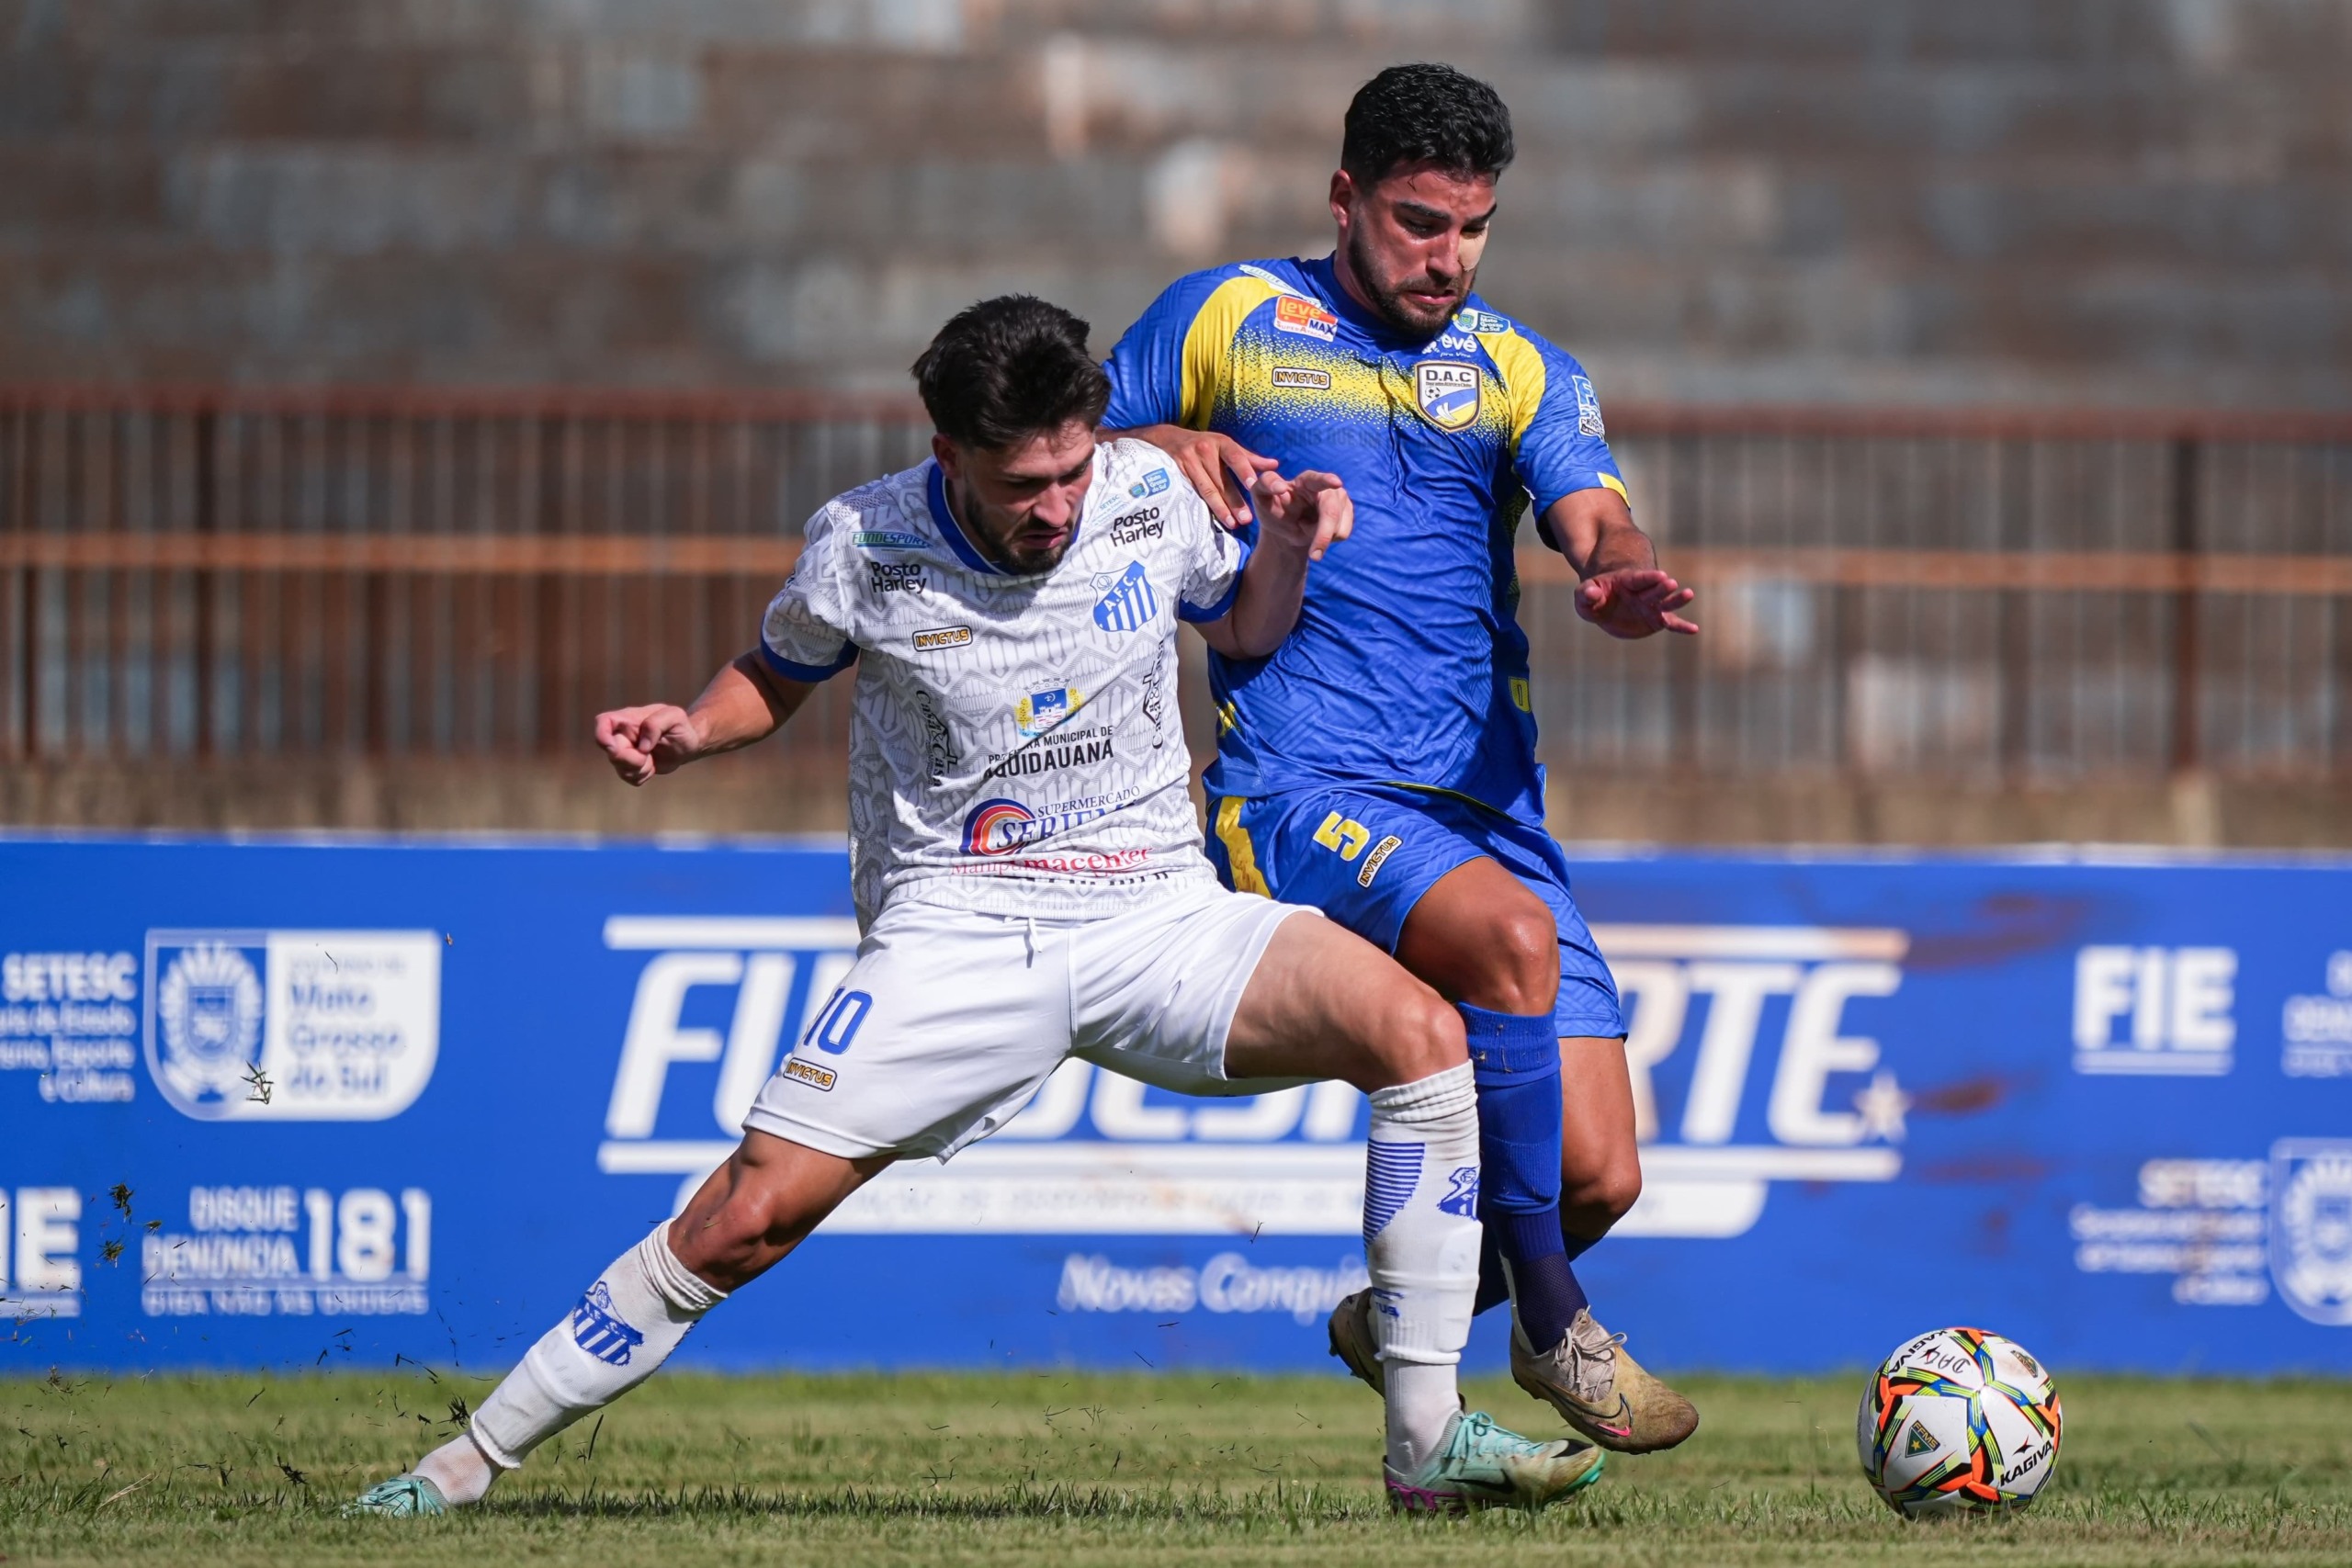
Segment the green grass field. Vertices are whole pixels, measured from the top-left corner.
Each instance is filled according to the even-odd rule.
[[[1365,1390],[1337,1378],[1025,1374],[733,1378],[667,1374],[548,1447],[483,1507],[444,1521],[342,1520],[339,1505],[448,1433],[452,1398],[479,1399],[484,1386],[403,1371],[397,1376],[0,1380],[0,1552],[12,1563],[405,1564],[592,1563],[603,1568],[723,1563],[1159,1565],[1163,1564],[1903,1563],[2352,1563],[2352,1384],[2072,1379],[2063,1388],[2069,1420],[2056,1480],[2032,1512],[2014,1518],[1905,1526],[1871,1497],[1856,1472],[1850,1426],[1859,1381],[1692,1380],[1707,1424],[1680,1452],[1613,1462],[1600,1486],[1544,1516],[1490,1513],[1464,1522],[1390,1517],[1377,1490],[1377,1404]],[[1532,1432],[1556,1427],[1509,1384],[1478,1382],[1471,1396]]]

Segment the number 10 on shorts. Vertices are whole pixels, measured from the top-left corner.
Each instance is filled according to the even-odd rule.
[[[801,1043],[838,1055],[847,1051],[872,1008],[872,997],[864,991],[837,990],[809,1028]]]

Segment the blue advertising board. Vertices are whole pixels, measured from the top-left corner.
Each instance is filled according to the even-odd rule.
[[[500,1369],[728,1153],[744,1106],[817,1021],[856,943],[839,843],[637,844],[0,840],[0,1369],[311,1366],[321,1359]],[[2352,864],[1962,857],[1663,856],[1579,858],[1577,890],[1627,997],[1646,1189],[1628,1220],[1580,1266],[1602,1315],[1658,1367],[1794,1371],[1866,1363],[1914,1331],[1954,1322],[2000,1329],[2062,1368],[2237,1371],[2352,1369]],[[1322,1315],[1361,1282],[1362,1097],[1331,1084],[1241,1100],[1192,1101],[1071,1062],[1003,1134],[956,1158],[887,1171],[779,1269],[712,1315],[682,1354],[706,1366],[1102,1365],[1326,1368]],[[1500,1314],[1488,1315],[1473,1359],[1500,1359]]]

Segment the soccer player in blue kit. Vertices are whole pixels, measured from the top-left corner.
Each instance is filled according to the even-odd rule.
[[[1575,360],[1472,292],[1512,143],[1509,113],[1491,87],[1442,64],[1384,70],[1353,98],[1329,195],[1339,243],[1329,258],[1270,260],[1210,268],[1170,286],[1117,344],[1107,365],[1114,389],[1104,423],[1160,446],[1227,525],[1255,531],[1242,491],[1260,471],[1307,468],[1337,473],[1354,499],[1354,536],[1311,578],[1295,634],[1262,659],[1210,654],[1220,753],[1208,776],[1211,855],[1230,887],[1317,906],[1380,946],[1456,1005],[1466,1025],[1477,1086],[1489,1267],[1479,1306],[1513,1300],[1513,1376],[1596,1444],[1626,1452],[1671,1447],[1696,1428],[1694,1406],[1640,1367],[1594,1318],[1571,1263],[1630,1208],[1641,1188],[1623,1018],[1612,979],[1570,895],[1565,855],[1546,830],[1524,635],[1516,623],[1515,532],[1532,499],[1538,536],[1577,570],[1579,615],[1623,638],[1697,629],[1678,614],[1693,594],[1658,569],[1652,544],[1634,525],[1591,384]],[[1371,1314],[1385,1308],[1370,1290],[1341,1303],[1329,1323],[1333,1352],[1375,1389],[1384,1382]]]

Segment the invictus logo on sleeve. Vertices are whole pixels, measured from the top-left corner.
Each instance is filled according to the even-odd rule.
[[[797,1055],[787,1057],[779,1071],[782,1076],[824,1092],[831,1092],[839,1079],[834,1069],[803,1060]]]

